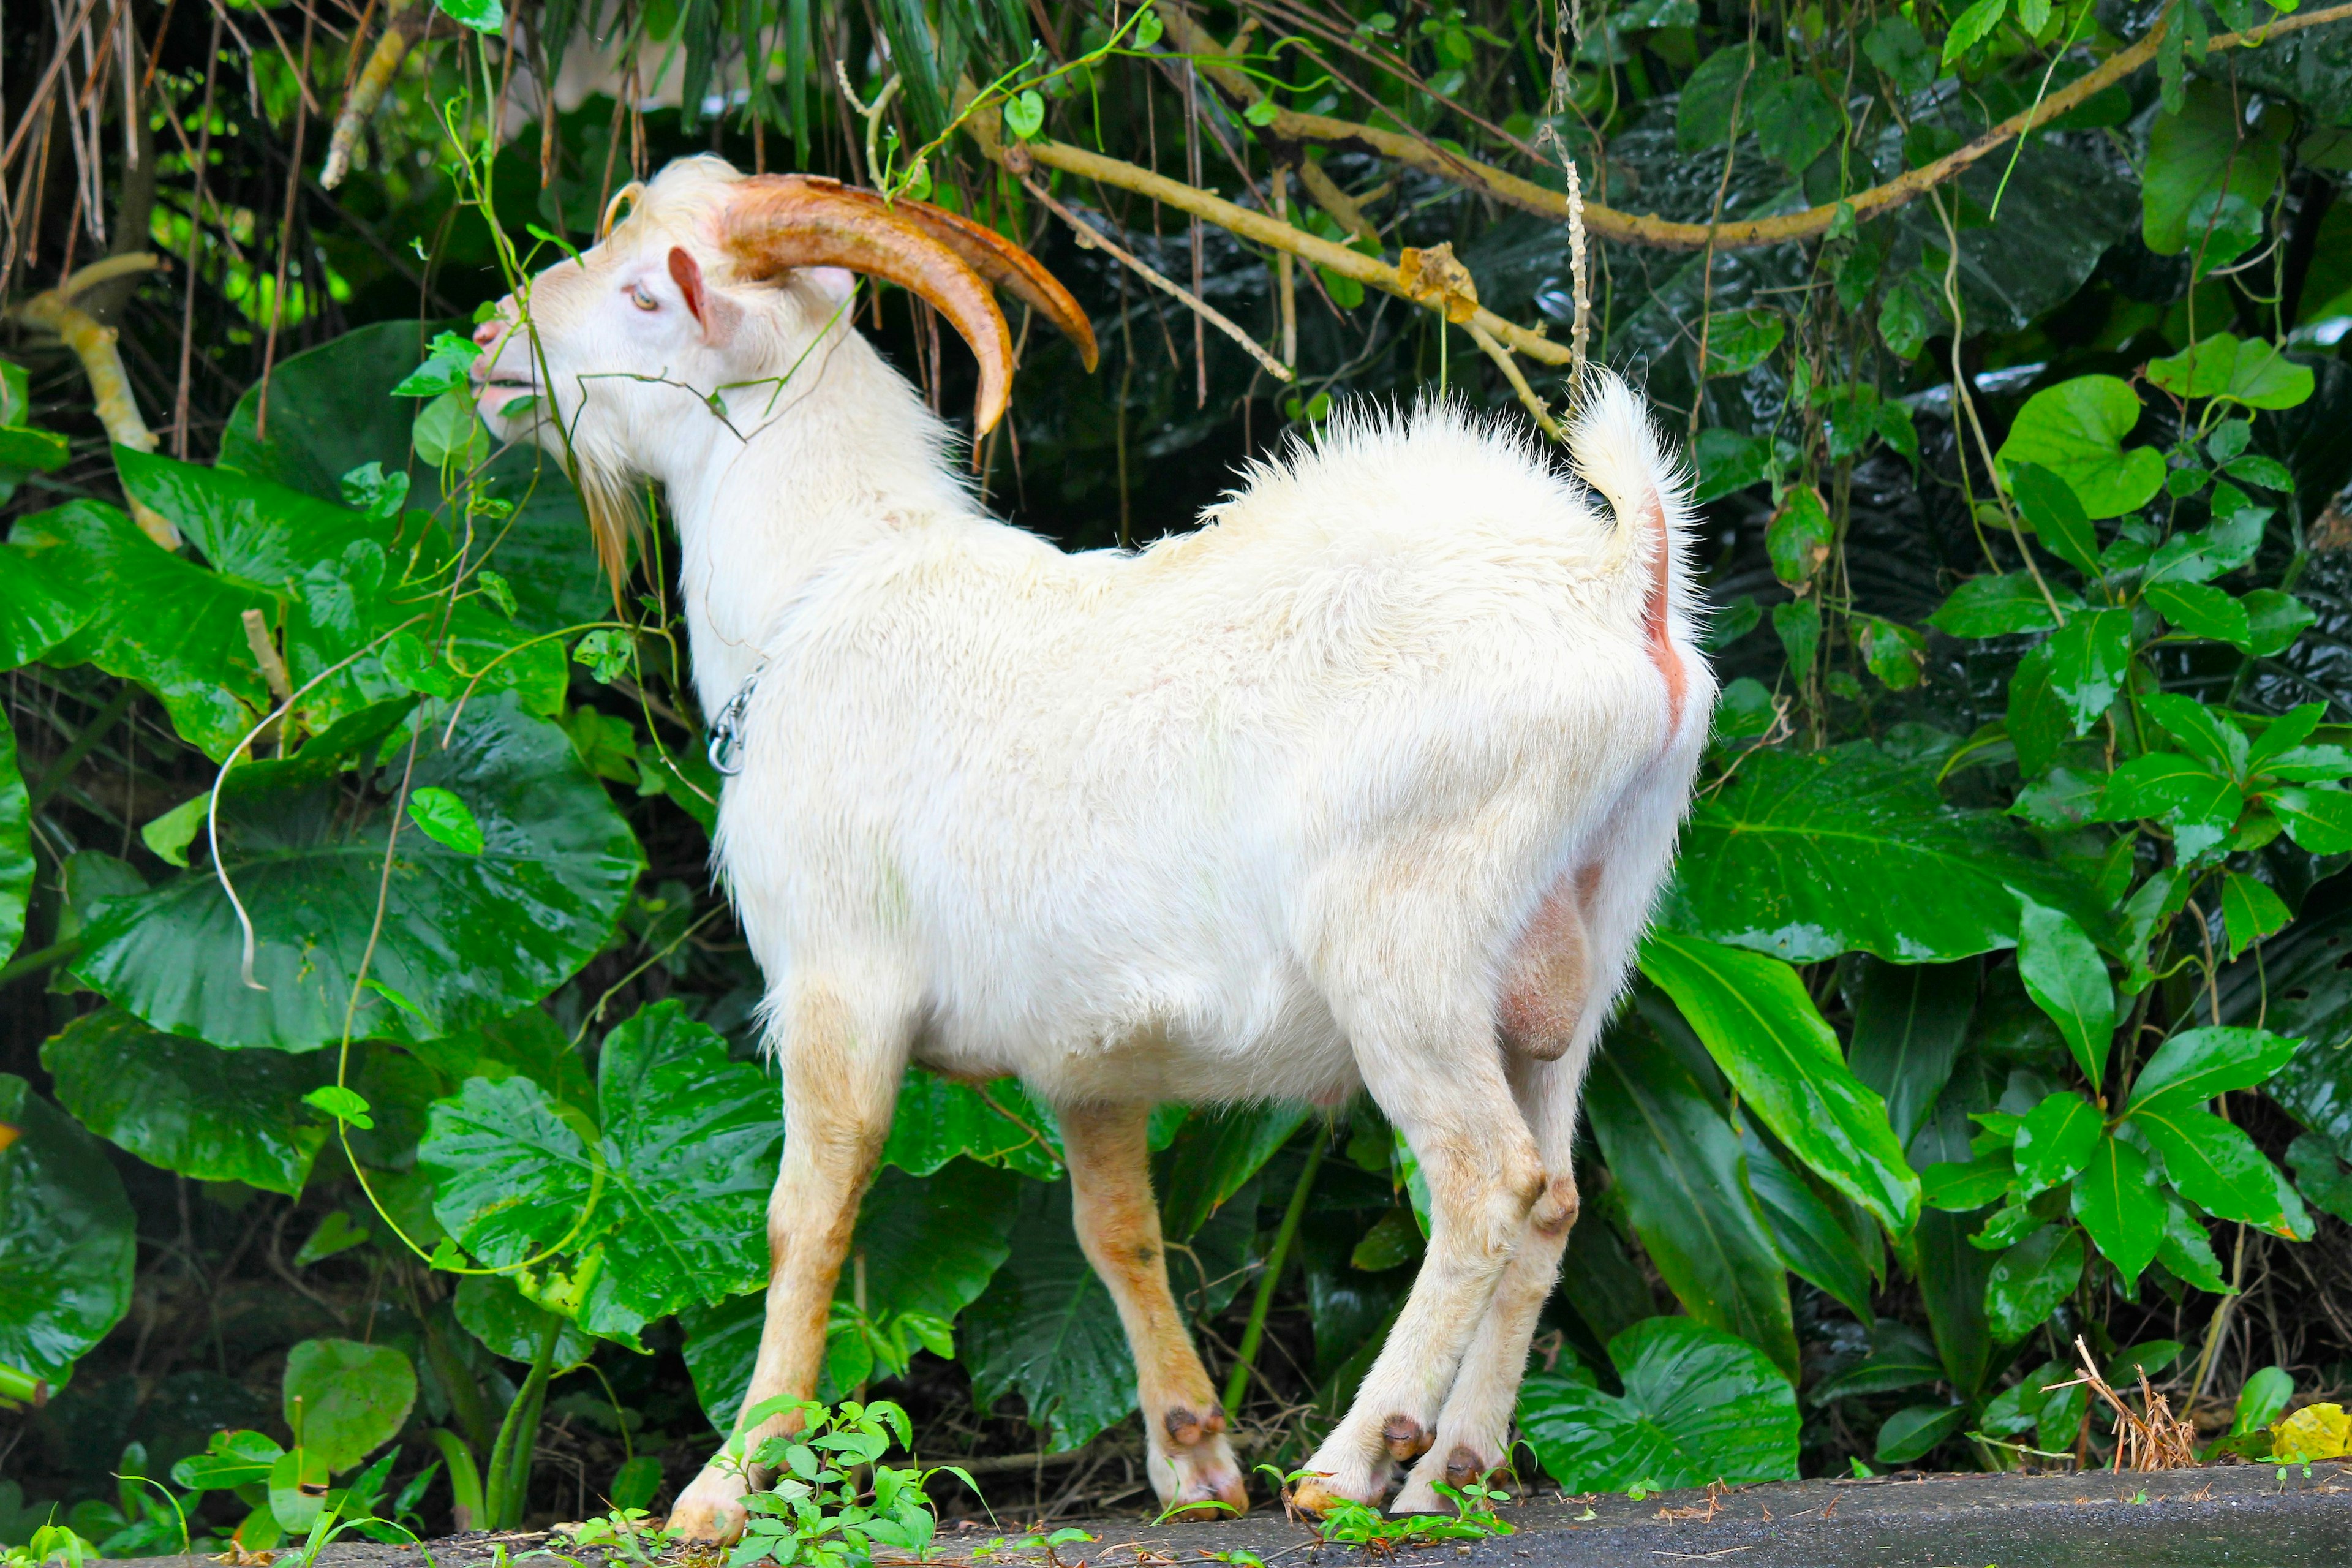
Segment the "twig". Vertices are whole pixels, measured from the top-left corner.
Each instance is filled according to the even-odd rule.
[[[74,303],[76,297],[92,287],[113,279],[153,269],[161,264],[152,253],[135,252],[111,257],[77,271],[57,288],[34,296],[10,312],[19,321],[55,332],[79,358],[90,385],[99,415],[112,443],[144,452],[152,450],[158,442],[140,411],[122,363],[117,329],[102,325]],[[176,551],[182,542],[177,529],[167,520],[134,499],[130,507],[142,531],[163,548]]]
[[[1507,349],[1474,321],[1465,324],[1465,330],[1475,342],[1496,364],[1531,416],[1547,436],[1556,441],[1564,440],[1564,433],[1542,399],[1536,395]]]
[[[1020,174],[1021,183],[1030,195],[1070,226],[1080,247],[1104,250],[1192,311],[1197,319],[1213,325],[1250,353],[1268,373],[1286,384],[1294,379],[1294,372],[1227,317],[1086,223],[1060,203],[1026,174]]]
[[[320,181],[322,187],[331,191],[344,180],[362,133],[386,93],[407,52],[424,34],[435,11],[425,0],[411,0],[404,6],[394,0],[383,32],[348,94],[336,120]]]

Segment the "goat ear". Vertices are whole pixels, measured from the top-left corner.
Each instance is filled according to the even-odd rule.
[[[740,318],[740,308],[708,286],[698,261],[683,247],[673,247],[667,255],[667,268],[688,308],[701,327],[705,342],[714,347],[723,346],[732,336]]]

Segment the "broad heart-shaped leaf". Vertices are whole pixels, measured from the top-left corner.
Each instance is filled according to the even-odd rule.
[[[161,699],[178,734],[219,761],[267,710],[270,695],[247,640],[241,616],[249,609],[271,613],[269,597],[165,552],[146,537],[125,513],[97,502],[79,501],[17,521],[10,542],[34,557],[52,578],[68,580],[91,597],[94,616],[45,656],[54,665],[89,663],[108,674],[136,680]]]
[[[1801,1419],[1793,1387],[1755,1347],[1688,1318],[1658,1317],[1643,1321],[1616,1336],[1606,1348],[1625,1388],[1622,1398],[1556,1372],[1535,1373],[1522,1385],[1518,1412],[1520,1430],[1548,1473],[1570,1492],[1623,1490],[1639,1482],[1667,1488],[1788,1479],[1796,1476]]]
[[[463,1278],[456,1292],[452,1308],[459,1323],[494,1354],[528,1364],[534,1361],[541,1338],[551,1321],[557,1325],[557,1336],[551,1365],[559,1373],[586,1363],[596,1342],[575,1325],[526,1298],[509,1277],[476,1274]]]
[[[2164,256],[2199,248],[2203,226],[2199,212],[2210,213],[2217,196],[2234,195],[2256,210],[2265,205],[2280,174],[2282,156],[2276,135],[2269,131],[2267,121],[2252,130],[2242,126],[2236,92],[2224,81],[2191,79],[2179,113],[2159,113],[2149,129],[2147,159],[2142,176],[2143,237],[2149,249]]]
[[[2072,1178],[2086,1163],[2102,1135],[2102,1119],[2098,1109],[2074,1091],[2063,1091],[2048,1095],[2020,1124],[2012,1156],[2022,1195],[2029,1196]]]
[[[2303,1042],[2258,1028],[2206,1026],[2181,1031],[2165,1041],[2138,1072],[2126,1114],[2160,1095],[2178,1096],[2189,1102],[2202,1102],[2226,1092],[2262,1085],[2288,1062]]]
[[[2202,340],[2177,355],[2149,361],[2148,374],[2151,383],[2183,398],[2224,397],[2252,408],[2279,409],[2295,406],[2310,398],[2316,383],[2312,370],[2289,359],[2280,348],[2263,340],[2246,341],[2224,331]]]
[[[118,446],[113,454],[125,493],[173,521],[217,574],[264,592],[282,595],[317,562],[336,558],[349,543],[366,538],[390,551],[402,548],[397,519],[378,520],[271,481]]]
[[[30,807],[27,789],[20,773],[14,733],[4,713],[0,713],[0,962],[13,952],[21,940],[36,868],[30,847]]]
[[[1961,810],[1940,800],[1928,770],[1893,759],[1869,742],[1854,742],[1816,753],[1762,751],[1744,761],[1728,783],[1696,805],[1685,829],[1677,877],[1662,905],[1660,920],[1695,935],[1799,962],[1825,960],[1854,949],[1906,963],[1950,961],[2013,944],[2020,892],[2104,928],[2095,897],[2071,874],[2038,856],[2024,836],[1992,812]]]
[[[1192,1119],[1172,1146],[1156,1184],[1160,1193],[1162,1233],[1171,1241],[1187,1241],[1221,1205],[1241,1190],[1306,1121],[1309,1111],[1299,1106],[1265,1106],[1232,1109]]]
[[[2133,613],[2117,607],[2077,613],[2051,637],[2051,688],[2073,720],[2075,733],[2080,733],[2105,714],[2122,687],[2131,662]]]
[[[1010,1173],[958,1158],[927,1179],[887,1167],[879,1173],[861,1205],[850,1258],[836,1285],[836,1300],[854,1300],[858,1260],[863,1259],[866,1314],[879,1324],[907,1311],[927,1312],[951,1322],[982,1294],[1009,1255],[1025,1183]],[[750,1378],[764,1311],[764,1289],[710,1308],[688,1307],[680,1315],[687,1335],[685,1353],[702,1406],[717,1429],[730,1433]]]
[[[974,1404],[982,1411],[992,1410],[1007,1394],[1019,1393],[1026,1402],[1029,1422],[1046,1430],[1045,1447],[1055,1452],[1076,1447],[1127,1415],[1137,1405],[1134,1363],[1111,1299],[1082,1253],[1072,1228],[1068,1183],[1024,1185],[1017,1216],[1010,1231],[1011,1258],[962,1320],[961,1351],[971,1370]]]
[[[1743,1100],[1801,1160],[1831,1184],[1867,1208],[1897,1237],[1906,1233],[1918,1216],[1919,1185],[1886,1119],[1885,1103],[1853,1077],[1840,1051],[1838,1041],[1792,969],[1779,961],[1660,927],[1644,942],[1639,961],[1644,974],[1669,994]]]
[[[74,1362],[98,1343],[122,1317],[131,1304],[136,1248],[135,1219],[119,1178],[95,1139],[14,1074],[0,1073],[0,1125],[16,1134],[0,1154],[0,1363],[61,1385]]]
[[[961,1154],[1040,1180],[1057,1180],[1063,1171],[1058,1129],[1046,1107],[1030,1099],[1016,1079],[1003,1079],[979,1086],[958,1083],[919,1068],[909,1068],[903,1081],[882,1161],[919,1176],[929,1175]]]
[[[418,1383],[410,1358],[396,1347],[340,1339],[317,1339],[299,1342],[289,1353],[282,1384],[286,1420],[305,1450],[335,1472],[349,1469],[399,1433],[415,1401]]]
[[[2166,1205],[2153,1183],[2151,1167],[2146,1156],[2131,1143],[2105,1133],[2098,1138],[2081,1173],[2075,1177],[2071,1196],[2071,1210],[2103,1254],[2115,1265],[2127,1286],[2136,1280],[2159,1251],[2166,1227]]]
[[[538,1082],[520,1075],[495,1081],[480,1077],[467,1080],[458,1094],[435,1103],[418,1152],[419,1166],[434,1182],[434,1215],[476,1258],[495,1268],[512,1268],[570,1237],[583,1248],[610,1222],[612,1211],[604,1205],[606,1178],[583,1133],[596,1135],[593,1125],[583,1113],[561,1106]]]
[[[713,1303],[763,1282],[768,1262],[764,1215],[783,1131],[779,1091],[757,1067],[730,1060],[724,1037],[688,1017],[675,1000],[647,1007],[606,1036],[599,1065],[598,1098],[607,1176],[605,1204],[614,1226],[603,1243],[604,1265],[589,1288],[581,1321],[593,1332],[666,1316],[690,1301]]]
[[[1629,1220],[1659,1273],[1693,1318],[1759,1346],[1793,1380],[1799,1366],[1786,1273],[1774,1239],[1747,1184],[1740,1140],[1691,1075],[1649,1030],[1628,1026],[1617,1029],[1595,1062],[1586,1089],[1586,1114],[1626,1203]]]
[[[533,1005],[503,1019],[468,1030],[410,1045],[409,1051],[448,1081],[460,1084],[473,1076],[497,1081],[519,1075],[537,1082],[553,1100],[593,1119],[596,1089],[587,1063],[561,1026],[542,1009]]]
[[[2083,931],[2067,914],[2024,900],[2017,967],[2030,997],[2058,1026],[2077,1063],[2095,1091],[2100,1086],[2115,1026],[2114,992],[2103,959]]]
[[[78,581],[55,570],[32,550],[11,544],[0,546],[0,671],[37,660],[90,619],[98,608]]]
[[[2164,481],[2165,461],[2158,449],[2144,447],[2126,452],[2120,444],[2140,416],[2141,404],[2128,384],[2112,375],[2081,376],[2034,394],[2020,412],[1994,460],[2007,480],[2015,464],[2033,463],[2057,475],[2072,488],[2085,515],[2092,520],[2119,516],[2136,510],[2155,496]]]
[[[643,862],[633,835],[558,727],[527,714],[509,691],[468,702],[446,748],[442,722],[427,721],[410,783],[448,788],[468,803],[487,837],[482,855],[461,854],[411,828],[398,836],[392,876],[383,873],[388,813],[374,796],[356,805],[336,782],[239,789],[233,771],[221,806],[222,858],[255,925],[257,991],[240,982],[241,935],[233,908],[210,866],[108,907],[88,931],[79,976],[155,1026],[226,1045],[309,1050],[341,1038],[359,960],[369,950],[380,889],[388,900],[367,973],[407,1004],[394,1005],[373,987],[362,993],[359,1028],[379,1037],[415,1041],[503,1017],[557,986],[603,946]]]
[[[151,1163],[201,1181],[236,1181],[289,1195],[299,1194],[330,1130],[327,1120],[302,1102],[304,1094],[333,1079],[333,1062],[324,1056],[295,1056],[265,1048],[229,1052],[199,1041],[160,1033],[119,1008],[108,1007],[77,1020],[41,1047],[42,1064],[54,1075],[56,1097],[89,1129]]]
[[[373,460],[388,473],[408,472],[413,481],[406,504],[450,523],[435,468],[410,459],[410,436],[416,405],[391,395],[391,389],[425,357],[430,342],[440,331],[471,331],[465,321],[390,321],[366,326],[277,364],[269,384],[266,438],[257,433],[260,387],[246,392],[223,434],[220,464],[331,502],[340,502],[341,476]],[[485,562],[510,583],[520,607],[515,623],[531,632],[547,632],[609,616],[612,600],[595,561],[576,492],[551,458],[531,448],[510,450],[489,462],[485,476],[491,492],[517,505],[510,522],[477,521],[475,563]]]
[[[2082,1232],[2070,1226],[2045,1225],[2008,1250],[1993,1265],[1987,1282],[1985,1300],[1989,1325],[1995,1338],[2005,1344],[2021,1339],[2045,1322],[2059,1303],[2071,1294],[2081,1276],[2086,1253]]]
[[[2166,1179],[2184,1196],[2219,1218],[2254,1225],[2281,1236],[2301,1240],[2310,1234],[2308,1218],[2281,1174],[2243,1130],[2203,1109],[2192,1088],[2162,1092],[2133,1105],[2127,1118],[2163,1158]]]
[[[1975,1006],[1981,964],[1974,959],[1946,964],[1895,964],[1862,952],[1841,963],[1840,982],[1853,1019],[1846,1061],[1856,1079],[1882,1097],[1896,1140],[1906,1146],[1925,1123],[1949,1079]]]

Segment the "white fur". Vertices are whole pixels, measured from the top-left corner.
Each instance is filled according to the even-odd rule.
[[[1638,397],[1603,374],[1572,435],[1581,487],[1527,440],[1448,406],[1346,413],[1213,508],[1202,528],[1138,552],[1071,554],[985,516],[943,460],[948,436],[813,281],[739,282],[714,242],[733,171],[694,159],[667,171],[605,246],[539,279],[530,300],[553,395],[585,467],[662,484],[676,524],[697,692],[714,714],[751,677],[743,763],[720,808],[716,856],[770,984],[774,1045],[790,1058],[795,1001],[815,987],[848,999],[859,1042],[890,1079],[908,1058],[961,1079],[1018,1074],[1055,1104],[1345,1099],[1368,1086],[1442,1186],[1437,1232],[1412,1308],[1315,1467],[1358,1496],[1386,1478],[1378,1428],[1398,1412],[1439,1430],[1425,1472],[1456,1437],[1490,1452],[1507,1429],[1533,1310],[1470,1342],[1528,1214],[1528,1181],[1566,1174],[1578,1083],[1666,868],[1714,696],[1675,544],[1687,510]],[[1589,931],[1591,995],[1567,1060],[1511,1063],[1495,1035],[1499,973],[1546,894],[1590,866],[1601,868]],[[1690,685],[1674,722],[1643,617],[1659,550],[1669,552],[1671,637]],[[706,332],[681,308],[665,262],[672,245],[686,247],[740,320]],[[698,397],[798,365],[787,382],[723,391],[732,431]],[[508,338],[478,375],[520,371],[520,335]],[[822,1108],[790,1107],[790,1146]],[[1557,1247],[1521,1290],[1548,1290]]]

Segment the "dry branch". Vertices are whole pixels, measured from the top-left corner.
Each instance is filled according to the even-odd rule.
[[[158,442],[140,412],[120,354],[117,329],[103,325],[74,302],[79,295],[100,283],[159,267],[159,258],[151,253],[138,252],[111,257],[75,272],[57,288],[37,294],[9,312],[25,324],[56,333],[77,356],[90,384],[97,411],[112,442],[142,451],[152,451]],[[171,521],[134,500],[130,509],[142,531],[163,548],[177,551],[182,540]]]
[[[435,11],[428,0],[409,0],[404,5],[394,0],[387,24],[365,66],[354,82],[337,118],[320,182],[324,188],[333,190],[344,179],[365,126],[382,102],[406,54],[429,26]]]
[[[2080,79],[2008,119],[1943,158],[1838,202],[1778,216],[1711,226],[1636,215],[1591,202],[1584,203],[1584,220],[1593,233],[1621,242],[1678,249],[1741,248],[1806,239],[1823,234],[1845,206],[1860,220],[1890,212],[1957,176],[2012,140],[2048,122],[2151,62],[2158,53],[2167,26],[2161,21],[2144,38],[2114,55]],[[1565,222],[1569,213],[1565,195],[1438,145],[1418,135],[1276,108],[1265,129],[1278,140],[1306,140],[1360,149],[1412,166],[1510,205]],[[2352,18],[2352,3],[2277,19],[2262,29],[2215,35],[2210,49],[2255,47],[2290,32]],[[1172,3],[1157,7],[1180,46],[1199,56],[1223,57],[1225,53]],[[1265,97],[1244,72],[1203,62],[1202,69],[1220,88],[1245,104]],[[1316,165],[1301,160],[1302,174]]]

